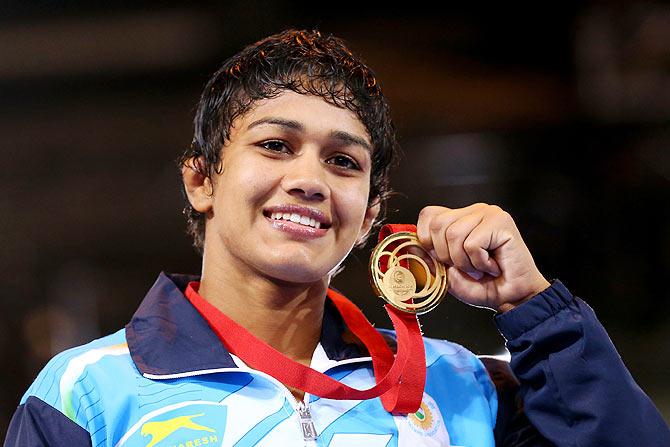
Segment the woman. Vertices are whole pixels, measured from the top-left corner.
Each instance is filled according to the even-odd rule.
[[[255,43],[225,62],[205,87],[196,115],[194,144],[180,160],[190,231],[203,258],[201,278],[161,274],[126,329],[58,355],[48,364],[25,395],[12,422],[6,445],[180,446],[219,445],[545,445],[661,445],[670,434],[650,401],[635,385],[590,309],[557,281],[549,283],[538,270],[510,215],[494,205],[477,204],[461,209],[426,207],[416,221],[418,238],[425,249],[447,265],[451,293],[468,304],[496,309],[499,328],[507,336],[528,420],[515,404],[514,378],[503,373],[497,389],[482,362],[464,348],[445,341],[424,339],[426,375],[416,408],[409,412],[390,412],[379,398],[330,398],[325,394],[304,394],[312,385],[278,380],[303,364],[357,390],[375,386],[370,344],[352,334],[352,319],[343,312],[336,294],[328,290],[330,278],[354,246],[365,241],[379,217],[388,189],[387,175],[397,148],[388,107],[372,72],[337,39],[314,32],[288,30]]]

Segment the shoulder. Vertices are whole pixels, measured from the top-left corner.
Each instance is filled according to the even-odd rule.
[[[111,396],[118,395],[124,381],[134,384],[133,374],[126,374],[135,367],[128,352],[124,330],[120,330],[115,333],[83,345],[66,350],[53,357],[41,371],[22,398],[8,429],[6,446],[33,445],[51,445],[55,446],[78,445],[91,445],[92,433],[98,433],[105,425],[104,410],[106,401]]]
[[[426,359],[428,367],[432,363],[441,359],[445,359],[463,366],[470,365],[478,367],[482,365],[477,356],[465,347],[457,343],[442,339],[423,337],[424,345],[426,352]],[[388,329],[377,329],[395,353],[397,349],[396,332]]]
[[[113,334],[94,340],[86,344],[69,349],[58,354],[51,359],[42,370],[22,398],[20,403],[24,404],[31,396],[39,399],[74,420],[76,405],[76,401],[82,393],[86,393],[94,385],[98,390],[102,384],[110,387],[122,377],[124,368],[129,369],[132,365],[125,337],[125,331],[122,329]]]

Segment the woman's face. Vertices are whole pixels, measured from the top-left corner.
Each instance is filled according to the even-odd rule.
[[[378,212],[378,207],[368,208],[372,150],[369,135],[355,113],[332,105],[318,97],[285,91],[276,97],[258,102],[255,107],[233,123],[229,141],[222,150],[222,173],[213,177],[213,195],[207,207],[208,215],[206,226],[205,251],[206,262],[233,262],[246,271],[293,283],[306,283],[322,280],[346,257],[354,244],[368,232]]]

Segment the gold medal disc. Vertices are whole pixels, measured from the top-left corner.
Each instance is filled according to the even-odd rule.
[[[390,235],[385,238],[375,247],[370,258],[369,269],[370,280],[375,293],[388,303],[402,311],[415,314],[421,314],[426,313],[435,308],[442,300],[446,294],[447,288],[447,276],[445,266],[429,254],[421,245],[415,233],[409,232],[398,232]]]

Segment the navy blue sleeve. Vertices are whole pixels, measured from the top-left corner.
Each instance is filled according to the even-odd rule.
[[[550,445],[529,422],[523,410],[523,404],[519,395],[519,383],[512,371],[508,362],[489,357],[480,358],[496,388],[498,404],[496,422],[494,431],[495,445],[499,447],[545,447]]]
[[[18,407],[10,423],[3,447],[54,447],[91,446],[91,438],[87,431],[60,412],[37,397],[29,396],[25,403]]]
[[[507,347],[512,356],[511,368],[519,380],[525,415],[544,438],[557,445],[586,447],[591,446],[670,446],[670,430],[651,401],[635,382],[591,308],[582,300],[573,296],[560,281],[555,280],[549,288],[529,301],[510,311],[496,316],[496,324],[507,340]]]

